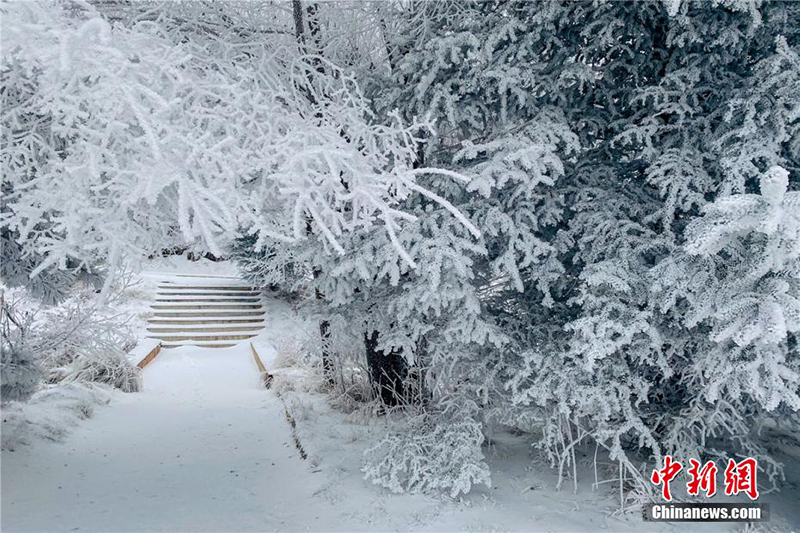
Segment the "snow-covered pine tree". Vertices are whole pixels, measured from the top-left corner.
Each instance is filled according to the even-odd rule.
[[[643,456],[673,453],[682,457],[752,453],[768,458],[750,431],[759,416],[796,411],[795,335],[768,330],[771,371],[758,388],[720,388],[710,404],[701,368],[714,364],[717,376],[727,375],[737,365],[707,329],[713,321],[685,322],[693,313],[710,312],[703,300],[665,299],[665,289],[676,295],[688,280],[707,280],[736,264],[730,250],[713,260],[694,258],[700,270],[679,272],[669,265],[685,255],[686,228],[708,202],[752,189],[772,164],[794,168],[799,146],[798,5],[776,2],[754,8],[751,3],[649,2],[639,4],[575,2],[409,3],[404,9],[382,11],[391,75],[377,69],[368,91],[380,113],[398,107],[407,116],[430,114],[437,131],[425,138],[425,164],[453,168],[473,178],[472,188],[484,196],[468,196],[441,183],[428,185],[469,216],[483,233],[479,248],[470,254],[469,271],[457,284],[482,287],[473,303],[477,321],[503,333],[503,342],[489,350],[461,341],[480,337],[448,336],[443,344],[441,367],[458,370],[443,380],[482,399],[478,415],[527,426],[536,418],[544,426],[542,445],[560,467],[571,460],[576,443],[588,436],[607,448],[640,481],[636,463]],[[792,303],[799,297],[795,285],[770,280],[761,290]],[[720,308],[738,308],[748,289],[716,292]],[[481,379],[449,379],[478,368]],[[412,289],[415,276],[398,283],[400,292]],[[427,321],[426,340],[442,323]],[[798,175],[789,173],[788,189],[797,189]],[[746,253],[761,257],[758,247]]]
[[[574,298],[567,300],[572,316],[565,315],[567,350],[550,351],[535,347],[525,357],[524,372],[511,380],[519,404],[548,406],[553,427],[565,428],[571,422],[573,435],[586,431],[623,459],[627,450],[654,454],[671,453],[680,457],[748,453],[770,459],[752,432],[758,418],[781,409],[795,412],[796,385],[791,370],[766,388],[773,404],[758,401],[763,392],[733,389],[709,398],[705,371],[714,366],[714,375],[729,375],[737,366],[735,355],[706,329],[711,322],[686,320],[707,307],[713,290],[721,288],[712,278],[736,271],[743,254],[766,259],[758,247],[720,256],[715,261],[694,259],[694,268],[679,268],[688,225],[709,201],[753,187],[770,166],[796,160],[798,136],[798,34],[795,25],[784,25],[800,16],[796,6],[771,2],[755,13],[744,5],[716,6],[682,2],[675,13],[655,2],[632,12],[622,5],[602,5],[592,11],[592,28],[623,28],[611,34],[581,32],[587,41],[574,40],[585,65],[598,72],[582,92],[593,97],[594,119],[581,110],[573,120],[600,126],[581,146],[589,148],[578,159],[573,180],[583,187],[575,196],[574,215],[562,236],[565,256],[580,272]],[[721,306],[731,311],[748,291],[741,285],[737,290],[713,294]],[[623,56],[632,43],[652,54],[643,65],[633,64]],[[791,339],[770,360],[793,361]],[[562,455],[557,430],[543,444]],[[696,298],[685,288],[706,283],[710,292]],[[770,334],[779,346],[783,337],[776,331]],[[796,298],[797,287],[786,288]]]
[[[339,303],[349,322],[362,321],[381,333],[376,340],[382,352],[401,352],[412,369],[410,376],[422,376],[420,405],[431,424],[418,424],[419,417],[370,453],[365,471],[370,478],[395,490],[409,490],[427,485],[419,479],[451,476],[439,470],[415,470],[418,464],[408,458],[408,450],[423,449],[422,456],[445,453],[442,449],[427,447],[442,426],[470,432],[510,403],[502,386],[507,357],[513,353],[513,334],[519,319],[508,306],[507,291],[524,290],[525,277],[537,272],[540,280],[556,279],[558,273],[533,268],[546,262],[555,250],[539,236],[546,225],[556,225],[560,208],[544,185],[551,185],[565,172],[559,153],[570,154],[579,144],[557,109],[527,104],[527,90],[509,84],[509,78],[520,74],[511,60],[516,52],[512,38],[504,38],[514,25],[488,3],[468,4],[411,4],[407,20],[390,20],[401,40],[388,43],[389,79],[378,74],[370,90],[379,112],[387,113],[398,104],[407,117],[434,114],[437,131],[427,136],[417,163],[455,169],[473,178],[467,191],[446,181],[429,180],[426,186],[452,203],[483,231],[479,241],[465,240],[458,228],[447,223],[440,209],[421,198],[415,201],[421,225],[409,225],[400,237],[421,259],[413,258],[419,267],[383,277],[356,265],[347,267],[361,278],[356,297]],[[472,450],[449,471],[462,475],[445,487],[457,493],[488,479],[480,450],[482,439],[467,439],[467,432],[453,438]],[[386,247],[367,235],[359,243],[359,250],[369,252],[362,264],[373,265]],[[530,284],[549,294],[546,281]],[[451,425],[453,419],[470,421],[466,426]],[[413,41],[415,36],[424,35],[428,40]],[[523,88],[531,81],[517,80]]]

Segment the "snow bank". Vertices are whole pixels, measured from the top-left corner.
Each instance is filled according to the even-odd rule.
[[[103,386],[87,383],[72,382],[53,386],[35,393],[27,403],[17,402],[9,402],[2,405],[2,450],[13,450],[19,446],[30,444],[36,439],[43,439],[53,441],[61,441],[68,433],[71,428],[79,422],[92,416],[96,407],[110,403],[112,390]]]

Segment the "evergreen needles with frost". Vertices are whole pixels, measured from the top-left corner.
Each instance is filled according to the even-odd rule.
[[[800,395],[800,3],[740,0],[562,1],[314,2],[293,0],[282,3],[19,3],[3,5],[2,68],[3,280],[57,300],[80,272],[109,280],[122,262],[180,244],[233,257],[253,281],[307,294],[307,309],[321,319],[321,352],[331,358],[336,337],[363,340],[366,365],[379,395],[393,418],[392,431],[366,454],[366,476],[396,491],[443,490],[455,496],[489,480],[481,429],[501,425],[527,432],[564,479],[575,474],[576,447],[589,442],[618,462],[620,478],[646,492],[647,469],[664,455],[721,460],[742,455],[757,456],[769,480],[780,484],[782,466],[758,431],[764,426],[798,426]],[[330,386],[351,367],[333,357],[323,364]]]

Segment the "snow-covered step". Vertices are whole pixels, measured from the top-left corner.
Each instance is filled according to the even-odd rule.
[[[224,295],[210,294],[186,295],[188,294],[167,294],[159,293],[155,295],[158,301],[180,302],[204,302],[208,301],[223,302],[261,302],[260,295],[235,295],[228,296]]]
[[[253,325],[242,324],[223,327],[216,325],[209,326],[207,325],[190,325],[163,327],[159,326],[146,328],[148,332],[160,334],[169,333],[212,333],[235,332],[239,332],[258,331],[263,329],[263,325]]]
[[[261,303],[256,304],[209,304],[205,305],[201,304],[191,304],[187,305],[175,304],[152,304],[151,308],[159,310],[193,311],[222,310],[228,311],[249,310],[256,310],[261,308]]]
[[[171,281],[161,281],[152,306],[153,316],[149,321],[148,338],[160,340],[164,349],[180,346],[191,346],[217,348],[233,346],[239,342],[254,338],[264,326],[264,313],[260,291],[248,284],[238,284],[234,277],[214,280],[199,276],[192,276],[198,280],[179,283]]]
[[[155,325],[194,325],[225,324],[233,324],[252,325],[259,324],[263,327],[264,317],[250,317],[236,318],[215,316],[213,317],[192,318],[176,317],[168,317],[150,318],[149,323]]]
[[[227,295],[237,295],[260,294],[259,290],[248,287],[235,288],[231,287],[211,288],[205,287],[181,288],[167,287],[157,289],[157,293],[174,294],[205,295],[210,294],[218,295],[222,294]]]
[[[155,305],[182,306],[182,305],[197,306],[224,305],[232,306],[237,305],[260,306],[262,301],[261,298],[251,299],[235,299],[191,298],[187,299],[163,298],[157,297],[155,301]]]
[[[222,280],[226,279],[233,280],[237,280],[241,281],[240,279],[234,276],[216,275],[207,275],[185,274],[173,274],[174,277],[193,278],[197,278],[205,280],[210,279],[218,279]]]
[[[156,293],[159,296],[178,296],[190,298],[192,297],[199,298],[220,298],[224,297],[237,298],[254,298],[262,295],[257,291],[175,291],[171,291],[163,290]]]
[[[206,342],[162,342],[162,349],[168,349],[186,346],[208,348],[226,348],[235,346],[239,343],[235,341],[210,341]]]
[[[253,311],[237,311],[226,312],[212,309],[204,312],[202,311],[179,311],[175,310],[171,311],[165,311],[159,310],[153,314],[154,317],[202,317],[206,318],[213,317],[226,317],[231,318],[253,316],[261,316],[265,314],[265,312],[261,310]]]
[[[215,334],[198,334],[188,335],[184,334],[178,335],[166,334],[152,335],[148,335],[147,338],[162,340],[166,342],[187,341],[203,342],[208,341],[221,341],[244,340],[252,338],[256,336],[256,333],[245,334],[247,333],[227,334]]]
[[[197,344],[189,343],[176,343],[172,344],[162,344],[162,349],[169,349],[182,347],[187,346],[205,348],[227,348],[231,347],[236,346],[237,343],[222,343],[218,344],[206,343]]]
[[[241,298],[232,299],[200,298],[189,298],[181,299],[170,296],[171,297],[163,297],[157,294],[156,299],[161,301],[154,305],[168,305],[172,306],[183,305],[206,306],[211,305],[252,305],[261,306],[261,298],[250,299],[246,301],[241,301]]]
[[[206,291],[234,291],[238,292],[243,291],[257,292],[257,289],[253,287],[245,285],[178,285],[165,284],[157,286],[159,291],[164,290],[197,291],[195,290]]]

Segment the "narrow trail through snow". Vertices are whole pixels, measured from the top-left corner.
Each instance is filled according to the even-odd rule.
[[[8,531],[92,530],[97,531],[151,530],[172,531],[217,531],[330,529],[333,510],[319,500],[312,505],[313,494],[324,482],[296,452],[279,398],[259,386],[259,375],[245,343],[225,350],[184,347],[163,352],[143,372],[145,390],[137,394],[117,395],[109,407],[98,409],[95,417],[79,427],[62,443],[40,442],[3,456],[2,525]]]

